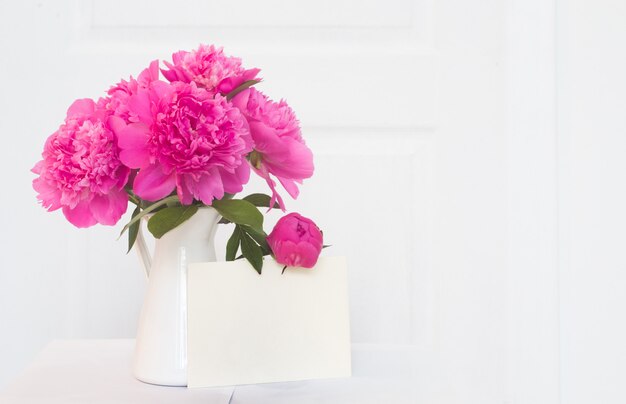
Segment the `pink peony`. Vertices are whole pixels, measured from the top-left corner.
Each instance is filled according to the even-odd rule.
[[[296,183],[302,183],[302,180],[311,177],[314,169],[312,152],[306,145],[301,135],[299,123],[293,111],[285,101],[274,102],[262,93],[252,88],[243,91],[234,97],[232,101],[235,106],[239,108],[247,119],[255,146],[255,150],[251,155],[250,162],[257,173],[266,180],[272,191],[272,197],[271,206],[277,199],[283,211],[285,207],[282,199],[276,190],[276,184],[271,175],[275,176],[291,196],[295,199],[299,193]]]
[[[134,192],[143,199],[155,201],[167,196],[175,189],[182,204],[191,204],[194,198],[211,205],[213,198],[221,199],[227,193],[239,193],[249,178],[249,167],[245,159],[252,147],[247,124],[241,113],[220,95],[215,95],[191,83],[176,82],[171,84],[154,80],[147,89],[139,89],[137,93],[129,98],[129,110],[138,117],[139,122],[126,124],[118,117],[112,116],[109,120],[117,135],[121,161],[129,167],[140,169],[133,183]]]
[[[198,49],[191,52],[183,51],[176,52],[172,56],[173,63],[163,62],[170,70],[163,69],[162,72],[166,79],[172,82],[179,81],[187,83],[194,82],[200,87],[206,88],[208,91],[219,92],[225,95],[233,90],[246,81],[254,79],[260,70],[256,69],[245,70],[241,65],[241,59],[234,57],[229,57],[223,54],[223,48],[216,48],[212,45],[200,45]]]
[[[138,90],[147,88],[151,82],[159,79],[159,73],[158,60],[155,60],[150,63],[149,67],[143,70],[135,80],[131,75],[129,81],[124,80],[112,87],[107,92],[108,96],[99,100],[98,105],[103,108],[111,112],[115,115],[122,118],[127,123],[138,121],[138,117],[130,112],[128,105],[128,101],[131,96],[137,93]]]
[[[312,268],[317,262],[323,246],[323,238],[322,233],[315,223],[311,220],[296,213],[290,213],[279,220],[272,231],[267,238],[267,241],[277,262],[286,266]]]
[[[127,208],[128,198],[124,188],[129,176],[129,169],[120,162],[115,136],[105,123],[107,111],[99,109],[91,99],[82,99],[74,102],[68,110],[65,122],[58,130],[47,139],[42,155],[43,160],[37,163],[32,171],[40,176],[33,181],[33,187],[38,193],[38,198],[44,207],[51,211],[61,208],[66,218],[77,227],[88,227],[98,223],[106,225],[115,225]]]

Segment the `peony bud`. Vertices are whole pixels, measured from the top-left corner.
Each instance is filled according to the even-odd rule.
[[[267,241],[277,262],[284,265],[292,267],[297,267],[312,268],[316,263],[323,247],[323,238],[322,233],[315,223],[311,220],[296,213],[290,213],[279,220],[272,231],[267,238]]]

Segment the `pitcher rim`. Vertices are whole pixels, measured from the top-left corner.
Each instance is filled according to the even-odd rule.
[[[218,211],[215,208],[209,205],[200,205],[199,207],[198,205],[198,210],[205,210],[210,209]],[[148,219],[156,213],[159,211],[154,211],[156,212],[151,212],[144,215],[141,219]],[[192,206],[190,205],[182,205],[185,206]]]

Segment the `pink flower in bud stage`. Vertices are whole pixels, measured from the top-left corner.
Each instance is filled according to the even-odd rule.
[[[145,89],[140,89],[128,101],[129,111],[138,117],[138,122],[127,124],[121,118],[113,116],[109,120],[118,137],[118,144],[121,150],[119,159],[132,169],[140,169],[133,183],[134,192],[143,199],[155,201],[167,196],[175,189],[181,202],[186,205],[191,204],[194,198],[210,206],[214,198],[221,199],[225,192],[234,194],[241,191],[249,178],[249,166],[245,158],[252,148],[252,144],[247,123],[241,113],[223,97],[212,93],[191,83],[154,81]]]
[[[172,63],[164,62],[168,69],[162,69],[163,76],[171,82],[181,81],[186,83],[195,82],[198,87],[202,87],[213,92],[219,92],[225,95],[233,90],[246,81],[254,79],[260,70],[256,69],[244,69],[239,58],[225,56],[222,48],[217,48],[212,45],[200,45],[198,49],[190,52],[184,51],[178,51],[172,55]]]
[[[272,191],[271,207],[277,200],[283,210],[286,210],[283,201],[276,189],[276,182],[270,177],[274,175],[293,199],[297,198],[299,193],[297,183],[301,184],[302,180],[312,176],[314,169],[312,152],[306,145],[302,137],[298,121],[292,109],[282,100],[278,103],[271,100],[262,93],[253,88],[249,88],[236,95],[232,100],[233,104],[241,110],[248,122],[252,138],[254,142],[254,150],[250,157],[250,162],[256,173],[266,180]]]
[[[323,236],[321,231],[313,221],[296,213],[290,213],[279,220],[272,231],[267,237],[267,241],[277,262],[283,265],[294,267],[312,268],[316,264],[323,247]]]
[[[106,124],[107,111],[96,107],[95,103],[90,99],[81,99],[74,102],[68,110],[66,119],[63,125],[47,139],[42,155],[43,159],[36,164],[32,171],[39,175],[33,182],[33,187],[38,193],[38,198],[44,207],[51,211],[61,208],[66,218],[77,227],[88,227],[98,223],[106,225],[115,225],[127,208],[128,197],[124,189],[129,175],[129,169],[120,162],[119,152],[114,134]]]

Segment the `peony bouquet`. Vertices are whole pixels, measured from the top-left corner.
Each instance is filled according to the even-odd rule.
[[[268,237],[263,228],[263,215],[259,208],[286,210],[278,185],[294,199],[298,197],[298,186],[314,172],[312,153],[303,140],[298,120],[285,101],[275,102],[253,87],[260,82],[258,69],[245,69],[239,58],[226,56],[220,47],[201,45],[197,50],[174,52],[171,62],[164,61],[164,68],[155,60],[135,78],[121,81],[109,89],[105,96],[97,100],[79,98],[69,107],[64,123],[46,141],[41,159],[32,170],[38,176],[33,182],[39,201],[49,211],[61,209],[67,220],[77,227],[116,224],[127,210],[129,202],[136,206],[122,232],[128,231],[130,251],[136,239],[141,218],[149,213],[148,228],[155,237],[159,238],[194,215],[200,206],[213,206],[222,216],[221,223],[235,223],[234,231],[227,244],[226,260],[236,260],[239,250],[260,274],[264,255],[273,255],[278,262],[286,266],[313,267],[322,249],[322,234],[314,222],[295,213],[282,217]],[[242,198],[236,198],[250,178],[251,170],[267,182],[270,194],[252,194]]]

